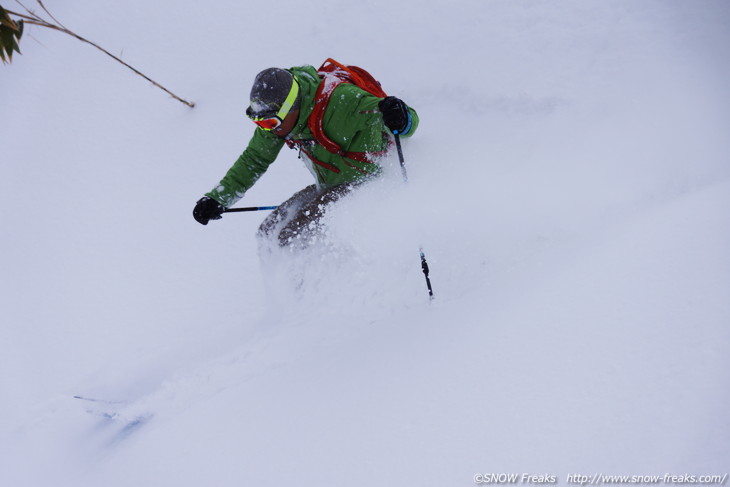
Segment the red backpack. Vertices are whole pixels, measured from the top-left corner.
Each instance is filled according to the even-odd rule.
[[[329,152],[363,163],[371,163],[367,152],[351,152],[343,151],[340,145],[329,138],[324,132],[323,123],[324,114],[334,90],[343,83],[353,84],[373,95],[382,98],[387,96],[380,84],[372,75],[362,68],[355,66],[346,66],[332,59],[328,58],[317,71],[322,80],[315,94],[313,109],[309,117],[308,125],[316,141]],[[313,158],[309,152],[305,151],[312,161],[317,165],[334,172],[340,172],[336,167]],[[353,166],[345,161],[348,165]]]
[[[323,119],[325,111],[334,90],[343,83],[353,84],[373,95],[382,99],[387,96],[380,84],[372,75],[362,68],[355,66],[346,66],[332,59],[328,58],[317,71],[323,79],[316,92],[314,107],[309,119],[308,125],[314,137],[327,151],[360,161],[365,158],[365,153],[345,153],[338,144],[331,140],[325,133],[323,127]]]

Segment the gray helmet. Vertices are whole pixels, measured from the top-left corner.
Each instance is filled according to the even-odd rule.
[[[280,110],[290,91],[294,80],[293,75],[288,71],[278,68],[269,68],[262,71],[256,76],[250,95],[250,105],[246,111],[247,115],[252,118],[265,116],[274,115]]]

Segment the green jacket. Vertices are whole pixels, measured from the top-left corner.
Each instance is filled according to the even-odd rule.
[[[390,132],[384,125],[378,106],[382,99],[374,96],[352,84],[343,84],[335,88],[323,117],[323,127],[326,134],[346,152],[361,152],[376,153],[389,149]],[[301,141],[313,158],[336,168],[339,172],[314,164],[306,154],[299,154],[315,177],[318,186],[325,187],[358,180],[381,172],[376,157],[371,163],[360,162],[329,152],[315,141],[307,122],[313,108],[315,93],[321,80],[313,66],[302,66],[289,69],[299,84],[302,99],[299,118],[294,128],[286,138],[292,141]],[[240,200],[275,160],[286,141],[272,132],[257,127],[247,147],[217,186],[206,194],[228,208]],[[412,135],[418,127],[419,119],[415,110],[409,108],[413,120],[411,130],[403,137]]]

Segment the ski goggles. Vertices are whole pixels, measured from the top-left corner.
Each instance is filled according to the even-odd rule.
[[[291,89],[280,109],[275,115],[261,116],[262,117],[253,116],[250,112],[251,108],[247,109],[247,114],[251,120],[263,130],[270,131],[278,128],[289,113],[296,102],[299,92],[298,83],[293,79]]]

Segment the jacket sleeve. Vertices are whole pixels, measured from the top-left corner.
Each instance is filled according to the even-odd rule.
[[[412,119],[412,124],[410,130],[406,133],[401,135],[404,137],[410,137],[414,134],[418,127],[420,120],[416,111],[412,107],[408,106],[408,109]]]
[[[351,84],[341,84],[333,93],[324,116],[323,122],[326,133],[345,150],[356,152],[378,152],[387,148],[391,132],[385,125],[378,104],[383,100]],[[410,131],[402,137],[410,137],[416,130],[420,121],[415,110],[409,107],[412,120],[412,125]]]
[[[362,95],[358,97],[358,103],[357,110],[361,113],[376,113],[380,128],[385,132],[391,134],[390,130],[385,125],[382,119],[382,114],[380,113],[379,104],[383,99],[374,96],[361,90],[362,91]],[[416,132],[420,120],[415,109],[407,105],[411,119],[411,126],[408,132],[400,135],[403,137],[410,137]]]
[[[268,131],[257,128],[247,147],[215,188],[206,195],[216,200],[224,207],[229,207],[241,199],[247,190],[251,188],[259,178],[275,160],[284,144],[284,140]]]

